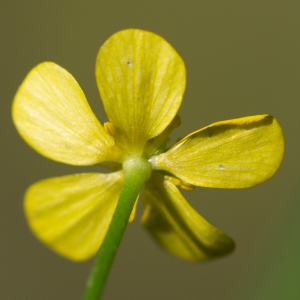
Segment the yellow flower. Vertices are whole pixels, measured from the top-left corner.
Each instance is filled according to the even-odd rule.
[[[14,100],[12,112],[14,122],[20,134],[28,144],[41,154],[56,161],[76,165],[102,164],[114,170],[111,174],[89,173],[47,179],[33,184],[26,193],[24,207],[29,224],[36,236],[59,254],[78,261],[88,259],[97,252],[106,233],[119,197],[123,181],[123,165],[137,158],[150,163],[152,167],[151,177],[144,187],[143,198],[145,209],[142,219],[142,224],[162,247],[174,255],[187,260],[200,261],[229,253],[235,247],[232,239],[202,218],[186,201],[176,186],[191,190],[196,186],[222,188],[245,188],[261,183],[273,175],[279,166],[282,159],[284,146],[282,131],[275,118],[269,115],[261,115],[218,122],[191,133],[167,150],[166,145],[170,132],[179,125],[180,119],[176,115],[181,103],[185,87],[186,72],[182,59],[164,39],[152,33],[134,29],[117,32],[100,47],[96,62],[96,80],[109,122],[102,126],[93,113],[78,83],[66,70],[52,62],[41,63],[31,70],[18,90]],[[133,208],[131,219],[135,216]]]

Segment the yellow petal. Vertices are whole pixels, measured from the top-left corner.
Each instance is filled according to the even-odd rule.
[[[284,149],[284,144],[282,130],[275,118],[269,115],[259,115],[255,116],[247,117],[214,123],[189,135],[177,143],[167,152],[152,158],[151,161],[154,169],[160,169],[171,173],[183,181],[193,185],[206,187],[225,188],[244,188],[253,186],[266,180],[272,176],[278,168],[282,160]]]
[[[202,261],[227,254],[233,250],[235,245],[232,239],[222,232],[210,224],[202,217],[189,205],[173,183],[165,176],[153,173],[153,177],[146,185],[143,197],[145,208],[142,218],[142,223],[157,242],[161,246],[167,251],[180,258],[193,261]]]
[[[12,113],[14,122],[20,134],[28,144],[41,154],[56,161],[77,165],[88,165],[98,163],[104,160],[113,159],[113,156],[116,152],[111,151],[114,141],[103,128],[93,113],[88,103],[82,90],[74,78],[66,70],[52,62],[44,62],[33,68],[27,76],[18,90],[13,103]]]
[[[150,32],[134,29],[127,29],[119,32],[110,37],[100,49],[96,63],[96,78],[101,97],[110,122],[129,139],[134,146],[139,149],[143,146],[145,141],[161,133],[175,116],[181,103],[185,87],[185,81],[186,75],[184,63],[172,46],[159,36]]]
[[[29,224],[36,236],[53,250],[70,259],[77,261],[88,259],[97,252],[104,238],[111,220],[122,187],[123,177],[122,172],[106,174],[91,173],[83,174],[78,174],[61,177],[47,179],[36,183],[29,188],[26,194],[24,207]]]

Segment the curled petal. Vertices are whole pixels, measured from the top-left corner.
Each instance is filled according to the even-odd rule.
[[[154,169],[159,169],[164,170],[173,174],[184,182],[198,186],[220,188],[244,188],[253,186],[263,182],[272,176],[278,168],[282,160],[284,149],[284,143],[282,130],[275,118],[269,115],[259,115],[255,116],[247,117],[214,123],[189,135],[177,143],[167,152],[152,158],[151,161]]]
[[[173,48],[161,37],[153,33],[141,30],[133,29],[127,29],[119,32],[110,37],[100,49],[96,63],[96,78],[101,97],[110,122],[125,135],[132,145],[139,148],[143,147],[145,141],[161,133],[167,126],[175,116],[181,103],[185,87],[185,81],[186,75],[184,63],[181,58]]]
[[[14,122],[20,134],[28,144],[41,154],[51,159],[61,162],[77,165],[88,165],[98,163],[105,160],[114,160],[117,152],[113,150],[114,140],[103,128],[93,113],[87,101],[83,92],[78,84],[71,74],[61,67],[51,62],[44,62],[33,68],[27,76],[18,90],[13,103],[12,113]]]
[[[47,179],[36,183],[29,188],[26,193],[24,206],[29,225],[37,237],[53,250],[70,259],[77,261],[81,261],[89,258],[97,252],[104,238],[107,231],[122,188],[123,178],[122,172],[117,172],[108,174],[90,173],[72,175]]]
[[[233,250],[235,245],[232,239],[218,229],[211,225],[192,208],[186,201],[174,184],[167,177],[160,174],[153,174],[152,178],[146,185],[143,197],[145,208],[142,218],[142,223],[159,245],[172,254],[180,258],[192,261],[203,261],[227,254]]]

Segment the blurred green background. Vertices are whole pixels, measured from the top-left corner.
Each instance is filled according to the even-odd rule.
[[[258,0],[247,1],[181,0],[135,0],[69,1],[12,0],[0,2],[0,17],[1,152],[0,249],[0,299],[49,300],[75,300],[81,298],[93,260],[82,263],[74,263],[56,255],[38,241],[31,233],[24,218],[22,206],[24,192],[29,185],[40,179],[86,171],[103,171],[98,167],[74,167],[50,161],[34,152],[18,135],[11,121],[11,102],[18,87],[30,69],[43,60],[54,61],[68,70],[79,82],[101,123],[107,121],[97,90],[94,74],[95,59],[98,49],[109,36],[119,30],[132,27],[153,31],[168,40],[185,60],[187,69],[187,88],[180,113],[183,125],[172,135],[174,140],[215,121],[257,114],[268,113],[274,115],[283,127],[286,149],[282,165],[273,178],[257,187],[240,190],[221,190],[200,188],[184,194],[193,206],[210,222],[233,237],[237,244],[236,251],[228,257],[201,264],[194,264],[172,257],[158,248],[139,224],[143,203],[139,203],[138,216],[135,222],[129,225],[121,245],[106,288],[104,299],[174,299],[230,299],[247,300],[300,299],[300,199],[299,195],[300,145],[299,135],[300,83],[300,1]]]

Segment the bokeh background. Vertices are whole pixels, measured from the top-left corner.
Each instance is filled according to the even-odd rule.
[[[187,88],[180,112],[182,124],[173,136],[174,140],[215,121],[257,114],[268,113],[274,115],[283,127],[286,149],[282,164],[275,176],[263,184],[249,189],[231,190],[197,188],[192,192],[183,192],[191,204],[208,220],[234,238],[237,244],[235,252],[228,257],[201,264],[194,264],[172,257],[158,248],[138,222],[143,208],[140,201],[136,221],[129,225],[116,258],[103,299],[171,299],[175,300],[190,299],[238,299],[255,300],[300,299],[300,190],[299,186],[300,158],[300,119],[300,0],[258,0],[200,0],[108,0],[96,1],[60,0],[45,1],[35,0],[9,0],[0,3],[0,44],[1,138],[0,261],[0,299],[45,300],[75,300],[81,298],[93,259],[84,263],[74,263],[54,254],[34,237],[27,226],[22,207],[24,192],[29,185],[43,178],[89,171],[105,171],[98,167],[74,167],[50,161],[34,152],[18,135],[11,121],[11,105],[15,92],[29,70],[41,61],[54,61],[70,71],[81,85],[94,111],[102,123],[107,121],[97,90],[94,74],[95,57],[101,44],[112,34],[119,30],[132,27],[153,31],[168,40],[185,60],[187,69]]]

